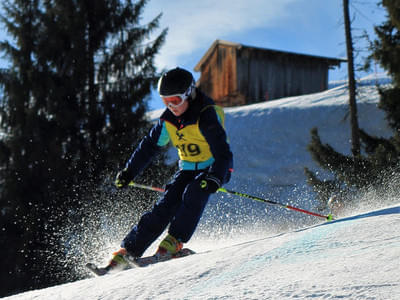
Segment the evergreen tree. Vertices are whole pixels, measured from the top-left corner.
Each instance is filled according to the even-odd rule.
[[[139,24],[142,13],[147,1],[95,0],[70,1],[52,0],[3,0],[4,16],[0,17],[13,40],[1,42],[0,49],[10,61],[10,68],[0,71],[0,84],[3,95],[0,105],[1,126],[3,137],[0,143],[0,202],[1,210],[0,233],[1,250],[0,295],[54,284],[77,278],[70,275],[74,267],[65,263],[72,250],[65,247],[74,239],[81,238],[89,219],[97,213],[93,228],[101,223],[100,214],[115,216],[115,222],[120,221],[114,209],[134,210],[132,196],[115,194],[113,199],[102,196],[111,190],[98,189],[103,185],[111,186],[115,173],[126,159],[135,145],[150,126],[144,115],[151,89],[158,77],[154,65],[154,59],[165,39],[166,29],[153,40],[149,41],[150,36],[159,25],[160,15],[144,26]],[[168,174],[172,171],[163,167],[162,156],[156,169]],[[160,175],[154,169],[149,171],[153,181],[159,181]],[[136,204],[145,207],[150,204]]]
[[[383,0],[382,4],[388,12],[388,20],[383,24],[375,28],[378,39],[371,46],[372,53],[369,59],[375,59],[394,78],[392,87],[379,88],[380,98],[379,107],[385,111],[387,120],[393,131],[393,136],[388,139],[372,136],[360,129],[360,137],[362,142],[363,154],[354,158],[340,154],[330,146],[321,142],[317,129],[311,130],[312,140],[308,147],[315,161],[322,167],[333,175],[333,180],[321,180],[307,168],[306,173],[309,182],[317,193],[322,207],[325,207],[329,197],[334,194],[340,194],[342,201],[351,202],[357,192],[370,187],[376,191],[384,191],[389,180],[392,181],[391,174],[398,173],[400,158],[400,138],[399,134],[400,126],[400,50],[400,1]]]

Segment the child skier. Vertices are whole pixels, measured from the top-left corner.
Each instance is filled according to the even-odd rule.
[[[172,256],[182,249],[184,243],[188,242],[195,230],[211,193],[215,193],[221,185],[229,181],[233,163],[232,156],[223,125],[224,121],[223,110],[214,104],[213,100],[204,95],[195,85],[194,78],[190,72],[181,68],[175,68],[163,74],[158,83],[158,90],[163,102],[167,107],[156,124],[142,140],[137,148],[133,153],[123,170],[118,173],[115,182],[118,188],[126,187],[149,163],[161,147],[167,145],[170,140],[177,149],[179,157],[179,170],[166,188],[162,197],[154,206],[150,212],[145,213],[124,239],[121,245],[121,249],[114,253],[109,265],[110,268],[123,267],[127,264],[126,258],[128,254],[134,258],[141,257],[144,252],[161,234],[169,224],[168,234],[161,242],[156,253],[159,256]]]

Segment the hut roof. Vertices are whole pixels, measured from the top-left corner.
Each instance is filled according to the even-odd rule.
[[[201,70],[201,66],[206,62],[208,58],[213,52],[218,45],[222,45],[227,46],[234,47],[238,49],[245,48],[253,49],[263,51],[269,52],[273,54],[284,54],[293,56],[297,56],[307,58],[312,58],[327,61],[329,65],[334,66],[340,65],[341,62],[347,62],[347,60],[342,58],[336,58],[320,56],[311,55],[285,51],[276,50],[265,48],[250,46],[245,45],[237,43],[216,39],[213,43],[194,68],[195,71],[198,72]]]

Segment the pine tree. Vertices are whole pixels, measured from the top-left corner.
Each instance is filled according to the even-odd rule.
[[[119,164],[124,163],[132,149],[150,125],[144,115],[151,90],[158,76],[154,66],[154,58],[165,40],[166,30],[162,31],[153,41],[148,39],[159,25],[160,15],[147,24],[139,25],[147,1],[93,0],[73,1],[49,0],[3,0],[4,15],[1,19],[13,39],[0,43],[0,49],[10,61],[10,67],[0,72],[0,84],[3,95],[0,105],[1,127],[4,134],[0,146],[0,203],[2,216],[0,223],[0,243],[7,246],[0,249],[2,266],[0,277],[5,278],[0,287],[0,295],[28,289],[41,287],[74,279],[70,274],[73,266],[66,264],[66,256],[71,255],[65,247],[71,244],[72,239],[80,236],[88,218],[99,212],[113,214],[120,221],[112,209],[133,210],[129,203],[134,203],[129,196],[105,199],[99,186],[110,186]],[[162,159],[157,170],[165,170],[169,174],[170,170],[163,167]],[[153,180],[159,180],[156,172],[150,170]],[[101,216],[97,215],[95,225],[99,224]]]
[[[338,153],[331,146],[322,144],[316,128],[312,132],[312,140],[309,146],[309,150],[315,160],[321,167],[330,172],[334,178],[330,180],[320,180],[310,170],[306,169],[306,174],[309,182],[317,193],[322,207],[324,207],[329,197],[334,194],[340,194],[343,201],[351,202],[356,193],[368,188],[383,193],[389,181],[393,184],[393,174],[398,174],[400,161],[400,104],[399,100],[400,94],[400,1],[391,1],[383,0],[382,5],[388,10],[388,20],[383,24],[375,28],[378,39],[371,45],[371,54],[370,59],[375,59],[394,78],[392,87],[379,88],[380,98],[379,107],[385,111],[387,120],[393,131],[393,136],[388,139],[372,136],[360,129],[360,136],[364,153],[355,159]]]

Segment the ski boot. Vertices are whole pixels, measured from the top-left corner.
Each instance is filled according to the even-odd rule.
[[[130,255],[128,254],[126,249],[122,248],[121,249],[113,253],[113,256],[108,265],[104,267],[100,267],[93,263],[88,263],[87,262],[86,267],[97,276],[101,276],[105,275],[110,272],[115,271],[119,271],[123,270],[128,269],[131,267],[128,261],[128,258],[126,258]]]
[[[183,243],[178,240],[171,235],[169,233],[161,242],[155,255],[159,257],[159,258],[164,257],[174,257],[183,247]]]
[[[130,267],[127,256],[128,256],[128,253],[126,249],[124,248],[122,248],[117,251],[113,253],[113,256],[109,263],[107,267],[110,270],[122,270],[130,268]]]

